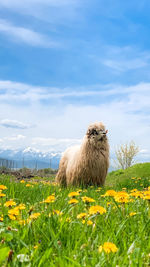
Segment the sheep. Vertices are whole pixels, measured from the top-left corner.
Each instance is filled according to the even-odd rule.
[[[104,185],[109,165],[109,146],[108,142],[107,133],[108,132],[102,122],[96,122],[91,124],[90,124],[80,146],[74,146],[67,149],[64,153],[60,161],[59,168],[55,181],[60,184],[66,186],[72,185],[77,186],[81,185],[86,186],[92,185],[96,186],[100,186]]]

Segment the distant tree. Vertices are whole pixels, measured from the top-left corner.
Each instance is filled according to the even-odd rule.
[[[134,163],[134,159],[136,155],[137,155],[139,151],[139,147],[133,142],[135,141],[131,141],[128,145],[127,143],[124,145],[120,145],[120,147],[118,147],[118,148],[115,152],[116,157],[117,161],[117,165],[123,169],[125,169],[129,167]]]

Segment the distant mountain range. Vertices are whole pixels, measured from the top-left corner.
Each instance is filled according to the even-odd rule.
[[[42,152],[39,150],[29,147],[26,148],[21,150],[0,149],[0,158],[4,158],[9,160],[13,160],[15,168],[21,168],[23,167],[40,169],[45,168],[51,168],[56,169],[58,168],[60,159],[62,152],[50,151],[52,152]]]
[[[34,169],[34,168],[39,169],[47,168],[58,169],[59,165],[59,163],[62,153],[61,151],[57,151],[43,152],[37,149],[29,147],[26,148],[21,150],[20,150],[0,149],[0,160],[2,159],[13,160],[14,162],[14,164],[13,164],[15,168],[20,168],[25,167],[29,168]],[[115,169],[111,166],[110,165],[109,172]]]

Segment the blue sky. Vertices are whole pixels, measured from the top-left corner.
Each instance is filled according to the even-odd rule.
[[[56,149],[63,149],[68,145],[79,142],[84,134],[89,123],[96,121],[103,121],[109,130],[109,136],[112,152],[117,145],[134,139],[141,149],[141,156],[144,160],[148,160],[150,155],[150,144],[149,140],[150,124],[150,34],[149,26],[150,22],[150,4],[148,0],[143,1],[93,0],[28,0],[24,1],[16,0],[0,0],[0,103],[1,107],[0,114],[0,146],[13,148],[26,146],[37,147],[42,150],[51,149],[52,145],[56,143]]]

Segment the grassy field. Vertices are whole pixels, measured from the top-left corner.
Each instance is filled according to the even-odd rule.
[[[110,173],[107,178],[106,186],[103,188],[90,187],[86,189],[82,188],[62,188],[52,182],[37,178],[32,181],[16,181],[13,177],[2,175],[0,177],[0,262],[0,266],[45,266],[59,267],[72,266],[86,266],[90,267],[109,266],[149,266],[150,260],[150,240],[149,236],[150,232],[150,163],[136,165],[124,171],[122,170]]]

